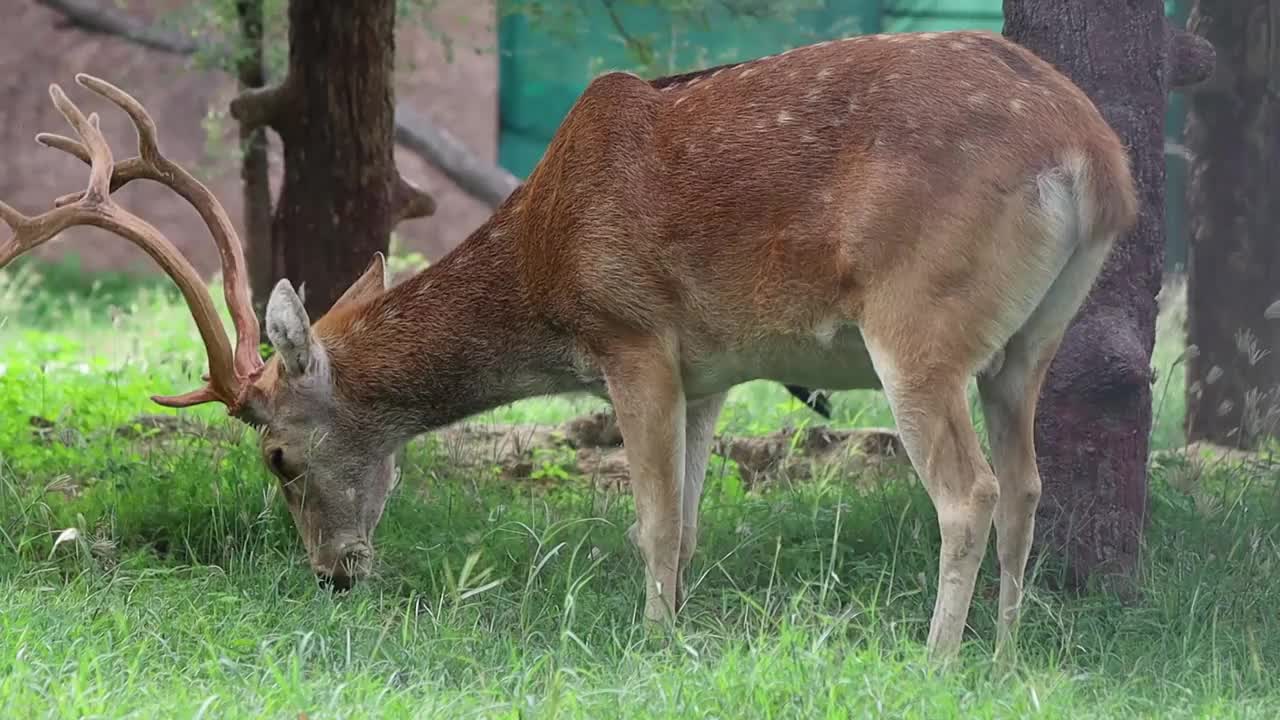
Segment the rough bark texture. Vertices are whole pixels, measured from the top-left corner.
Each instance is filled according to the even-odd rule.
[[[253,305],[261,327],[265,328],[264,312],[273,279],[271,241],[272,203],[269,173],[268,140],[265,128],[241,123],[239,129],[242,157],[241,173],[244,210],[244,241]],[[263,59],[263,15],[262,0],[236,0],[243,49],[236,67],[240,91],[263,87],[265,83]]]
[[[1050,370],[1040,401],[1035,434],[1044,493],[1037,519],[1037,544],[1065,561],[1067,585],[1078,586],[1090,578],[1125,577],[1135,566],[1145,510],[1148,437],[1152,417],[1150,364],[1163,259],[1164,175],[1163,130],[1168,68],[1165,56],[1168,39],[1161,0],[1004,0],[1005,35],[1045,58],[1074,80],[1089,95],[1129,148],[1142,205],[1139,223],[1134,232],[1120,240],[1096,285],[1068,332]]]
[[[321,0],[291,0],[289,7],[290,59],[282,111],[270,121],[284,143],[284,176],[272,226],[273,246],[273,277],[287,277],[296,287],[305,283],[305,304],[311,317],[318,318],[360,274],[376,252],[387,252],[395,214],[393,194],[399,179],[393,156],[394,116],[392,77],[394,66],[394,0],[364,0],[360,2],[328,2]]]
[[[1187,361],[1188,382],[1186,428],[1189,441],[1205,441],[1233,447],[1254,448],[1262,436],[1276,434],[1280,403],[1280,322],[1263,318],[1265,310],[1280,297],[1280,129],[1280,0],[1200,0],[1192,10],[1188,26],[1219,48],[1217,82],[1190,95],[1186,137],[1192,155],[1188,206],[1191,230],[1188,270],[1188,343],[1196,348]]]

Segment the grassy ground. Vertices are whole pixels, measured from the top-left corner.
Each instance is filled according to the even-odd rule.
[[[1276,470],[1220,465],[1196,474],[1172,459],[1155,463],[1140,597],[1125,605],[1105,595],[1071,596],[1032,586],[1017,664],[1006,673],[990,663],[996,577],[993,552],[984,566],[963,659],[953,673],[937,676],[924,661],[923,644],[934,595],[937,539],[931,506],[909,474],[862,496],[845,477],[745,494],[730,463],[713,462],[706,495],[697,583],[674,636],[646,630],[640,621],[640,564],[621,536],[631,519],[629,499],[607,495],[573,479],[550,491],[459,475],[420,442],[407,453],[404,476],[378,532],[378,577],[340,598],[316,589],[275,486],[259,466],[253,439],[211,408],[183,412],[207,423],[199,431],[161,445],[131,419],[161,412],[146,396],[193,387],[204,365],[186,313],[172,293],[114,283],[86,289],[65,272],[38,281],[23,271],[0,274],[0,704],[4,717],[586,717],[921,717],[1275,717],[1280,706],[1280,634]],[[752,433],[813,419],[774,386],[759,383],[736,391],[722,424],[727,431]],[[1176,332],[1164,329],[1157,352],[1157,447],[1176,446],[1182,404]],[[521,404],[478,420],[559,421],[597,403],[556,398]],[[889,425],[885,403],[873,392],[837,396],[837,425]],[[1161,323],[1177,329],[1176,302]]]

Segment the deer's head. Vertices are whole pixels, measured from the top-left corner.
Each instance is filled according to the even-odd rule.
[[[346,311],[387,289],[384,258],[377,254],[365,272],[323,317],[312,323],[292,286],[284,279],[274,288],[266,312],[267,335],[276,353],[265,363],[258,351],[260,327],[252,309],[242,246],[223,207],[205,186],[159,151],[155,123],[137,100],[102,80],[80,73],[76,82],[111,100],[131,117],[138,132],[140,154],[117,164],[100,130],[96,113],[86,117],[55,84],[49,88],[53,101],[81,139],[44,133],[36,136],[40,143],[72,154],[91,166],[88,189],[56,199],[52,210],[31,218],[0,202],[0,217],[15,231],[0,248],[0,267],[72,226],[96,226],[126,238],[148,253],[178,285],[191,311],[209,357],[205,387],[176,397],[152,397],[156,403],[176,409],[211,402],[223,402],[231,415],[259,430],[262,460],[278,480],[315,572],[342,589],[369,572],[372,555],[371,539],[396,476],[391,448],[370,429],[377,425],[342,403],[340,374],[332,360],[334,346],[345,324]],[[157,229],[115,203],[110,192],[140,177],[169,186],[197,209],[220,249],[226,298],[237,335],[234,352],[208,292],[193,267]]]
[[[340,369],[333,362],[331,338],[339,337],[340,320],[351,307],[386,290],[388,280],[383,257],[379,253],[369,267],[329,311],[313,325],[298,294],[286,279],[279,281],[272,292],[265,314],[267,336],[276,352],[252,386],[244,419],[260,428],[260,450],[265,465],[279,481],[284,499],[307,548],[314,572],[343,589],[368,573],[372,555],[372,537],[395,480],[394,458],[375,418],[366,418],[341,396],[339,389]]]

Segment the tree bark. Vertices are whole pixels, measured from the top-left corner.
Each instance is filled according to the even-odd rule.
[[[1148,441],[1152,417],[1150,360],[1153,347],[1164,250],[1164,114],[1171,73],[1182,81],[1203,79],[1192,51],[1203,52],[1203,44],[1167,29],[1161,0],[1004,0],[1005,35],[1032,50],[1070,77],[1089,95],[1129,149],[1141,201],[1140,221],[1134,231],[1121,239],[1065,337],[1050,370],[1039,401],[1035,437],[1044,492],[1037,518],[1037,545],[1065,561],[1065,585],[1078,588],[1091,580],[1129,579],[1137,561],[1146,503]],[[1169,47],[1184,47],[1171,63]]]
[[[265,328],[264,314],[273,279],[271,241],[272,201],[269,176],[268,140],[265,127],[239,123],[239,129],[242,157],[241,173],[245,235],[243,239],[248,274],[253,294],[252,303],[261,328]],[[240,27],[242,46],[236,66],[240,92],[260,88],[265,85],[263,35],[264,22],[262,0],[236,0],[236,8]]]
[[[1190,95],[1186,137],[1192,156],[1188,202],[1191,230],[1188,269],[1187,341],[1194,348],[1187,361],[1186,433],[1189,442],[1204,440],[1231,447],[1255,448],[1263,437],[1276,435],[1280,415],[1280,323],[1264,318],[1265,311],[1280,295],[1280,147],[1280,0],[1198,0],[1192,11],[1188,25],[1220,49],[1218,83]]]
[[[394,119],[393,89],[395,0],[363,0],[359,2],[329,2],[322,0],[291,0],[289,7],[289,70],[278,97],[280,110],[270,121],[284,142],[284,177],[272,225],[273,247],[273,277],[288,277],[295,287],[306,284],[305,305],[312,319],[320,317],[359,275],[376,252],[387,252],[396,211],[393,197],[400,178],[393,157]]]

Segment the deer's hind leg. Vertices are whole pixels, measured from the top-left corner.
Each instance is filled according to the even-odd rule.
[[[683,487],[681,546],[680,546],[677,602],[682,605],[687,596],[690,564],[697,545],[699,526],[699,506],[714,440],[715,427],[727,395],[725,392],[687,402],[685,430],[686,436]]]
[[[1036,344],[1016,335],[1006,347],[1000,369],[992,374],[979,374],[978,384],[994,466],[1000,489],[994,520],[997,534],[997,552],[1001,573],[997,643],[997,653],[1001,654],[1007,650],[1017,623],[1022,599],[1024,576],[1034,529],[1034,518],[1041,494],[1041,482],[1034,449],[1034,417],[1039,390],[1049,363],[1061,339],[1059,335]]]
[[[941,538],[938,591],[928,637],[929,655],[945,660],[957,652],[962,638],[978,572],[985,551],[1000,491],[996,478],[984,456],[969,414],[966,390],[971,368],[935,359],[949,356],[945,351],[926,351],[907,340],[892,341],[903,334],[879,338],[869,334],[866,342],[910,461],[925,486],[936,509]]]
[[[1034,439],[1034,425],[1037,403],[1047,371],[1069,324],[1084,299],[1107,254],[1110,243],[1082,243],[1072,253],[1038,305],[1004,347],[1003,362],[994,372],[978,374],[978,386],[996,473],[1000,487],[1000,497],[995,516],[998,556],[1001,570],[997,654],[1010,651],[1020,612],[1025,570],[1034,531],[1034,518],[1041,494],[1041,480],[1038,469]]]

